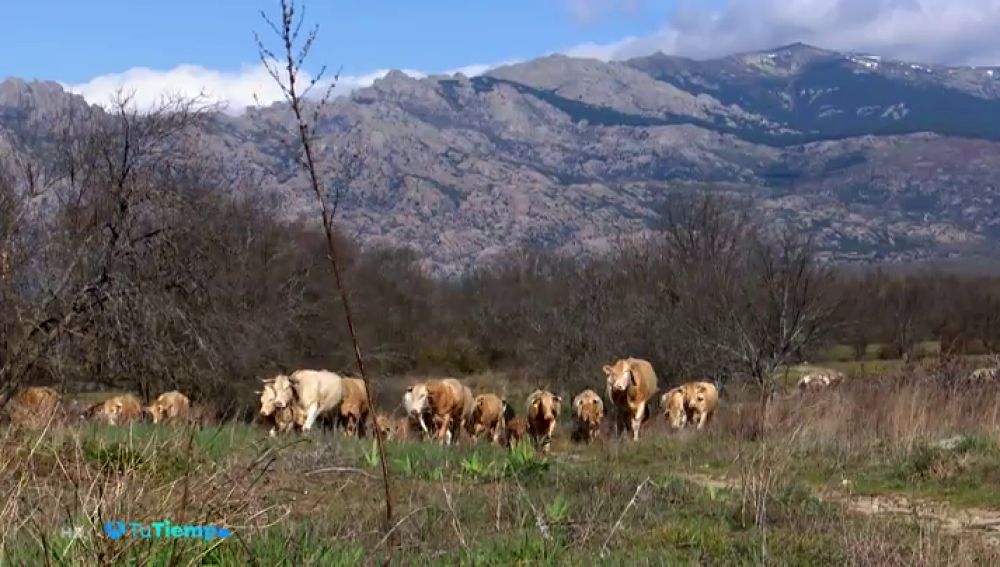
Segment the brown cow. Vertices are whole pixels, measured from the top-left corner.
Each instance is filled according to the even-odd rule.
[[[573,403],[573,409],[576,425],[573,436],[573,440],[590,442],[599,437],[601,424],[604,414],[603,401],[597,393],[592,390],[588,389],[575,396]]]
[[[528,424],[525,418],[515,416],[507,420],[506,434],[504,440],[504,445],[510,447],[524,439],[528,433]]]
[[[404,398],[411,415],[418,419],[429,414],[435,428],[434,437],[447,444],[456,442],[466,419],[471,413],[474,402],[469,389],[453,378],[431,380],[411,387]]]
[[[57,391],[49,387],[32,386],[18,393],[9,403],[8,414],[12,424],[33,428],[45,427],[56,417],[61,405],[61,397]]]
[[[542,452],[548,452],[561,408],[561,397],[542,389],[538,389],[528,396],[527,403],[527,418],[528,432],[536,446],[541,448]]]
[[[501,435],[505,429],[504,414],[506,405],[504,400],[493,394],[484,394],[475,398],[471,417],[466,423],[466,430],[472,437],[477,439],[485,433],[493,443],[499,443]]]
[[[604,365],[603,370],[606,375],[607,394],[616,411],[616,428],[618,435],[631,430],[633,440],[638,441],[641,426],[650,416],[648,404],[657,390],[657,377],[650,363],[641,359],[627,358],[618,360],[612,365]]]
[[[364,380],[359,378],[343,378],[343,398],[339,410],[339,421],[348,436],[366,436],[365,427],[369,412],[369,407]]]
[[[141,400],[132,393],[120,394],[92,405],[86,410],[85,417],[113,426],[128,424],[142,419],[143,411]]]
[[[718,390],[712,382],[694,381],[682,385],[667,392],[662,399],[667,420],[672,428],[677,429],[684,427],[689,423],[695,424],[697,429],[701,430],[708,419],[713,416],[718,406]]]
[[[181,393],[175,390],[161,394],[157,399],[148,406],[144,408],[145,412],[151,415],[153,423],[157,424],[161,422],[181,422],[189,420],[190,406],[190,401],[188,397]]]

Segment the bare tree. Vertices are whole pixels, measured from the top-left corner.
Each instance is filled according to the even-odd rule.
[[[372,384],[369,379],[354,323],[349,294],[346,288],[337,247],[334,223],[339,197],[339,185],[332,197],[324,190],[314,149],[316,116],[327,100],[338,77],[333,77],[326,92],[320,100],[311,118],[306,116],[307,106],[306,97],[324,79],[325,67],[304,85],[298,83],[303,77],[303,67],[318,34],[318,27],[310,28],[303,36],[304,13],[297,15],[294,0],[281,0],[281,19],[277,23],[262,12],[261,17],[279,39],[280,47],[277,52],[269,48],[259,35],[255,34],[260,60],[280,89],[294,116],[301,153],[301,164],[309,178],[309,185],[320,209],[327,248],[327,254],[344,311],[346,324],[353,344],[356,363],[360,374],[365,383],[373,423],[371,428],[374,432],[379,453],[385,500],[385,529],[390,531],[392,523],[392,501],[383,440],[379,428],[374,426],[375,407],[372,394]]]
[[[762,420],[766,418],[767,405],[776,388],[776,371],[793,360],[797,354],[814,343],[827,331],[836,307],[828,293],[832,275],[830,270],[817,264],[810,242],[787,230],[772,236],[744,227],[737,232],[742,235],[738,247],[723,247],[721,254],[709,254],[700,258],[694,257],[680,277],[684,310],[683,320],[702,347],[733,372],[748,376],[761,388]]]

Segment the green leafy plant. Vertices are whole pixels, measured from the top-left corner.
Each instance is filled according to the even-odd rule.
[[[462,460],[460,464],[462,471],[464,477],[478,480],[487,479],[492,479],[496,477],[495,470],[495,463],[484,459],[477,453],[473,453],[472,455]]]
[[[570,503],[561,493],[557,493],[555,497],[550,501],[548,503],[545,508],[546,515],[552,523],[562,523],[568,519],[570,508]]]
[[[362,449],[362,453],[365,465],[370,468],[375,468],[379,466],[379,452],[377,443],[373,441],[369,449]]]
[[[541,473],[548,469],[549,463],[540,457],[528,441],[518,441],[511,446],[505,465],[504,472],[508,475],[520,478]]]
[[[394,464],[397,472],[404,476],[414,476],[416,471],[416,467],[413,459],[411,455],[408,454],[400,458],[394,459]]]

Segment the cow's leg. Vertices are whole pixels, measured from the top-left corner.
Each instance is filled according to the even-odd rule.
[[[699,412],[697,416],[697,430],[701,430],[706,422],[707,416],[707,412]]]
[[[422,413],[418,415],[418,422],[425,436],[430,436],[430,432]]]
[[[646,404],[642,401],[639,405],[631,420],[631,425],[633,441],[638,441],[639,437],[639,433],[644,417]]]
[[[437,424],[437,428],[436,437],[441,440],[446,444],[451,444],[450,416],[447,415],[440,418],[440,423]],[[436,422],[439,418],[435,418]]]
[[[302,429],[304,431],[309,431],[312,427],[317,418],[319,409],[318,403],[312,403],[309,407]]]

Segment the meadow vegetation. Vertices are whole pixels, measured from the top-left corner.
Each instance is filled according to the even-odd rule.
[[[569,442],[570,423],[563,419],[550,456],[542,456],[526,443],[509,450],[465,439],[457,448],[416,441],[388,443],[387,454],[397,509],[396,522],[387,538],[383,529],[377,454],[370,439],[349,439],[331,430],[269,439],[262,426],[235,421],[201,429],[139,425],[124,428],[58,423],[43,432],[12,428],[4,429],[0,521],[0,554],[11,564],[209,564],[351,565],[389,560],[394,564],[547,565],[596,564],[725,564],[982,565],[1000,560],[997,533],[977,526],[1000,512],[1000,410],[995,408],[996,385],[988,384],[955,392],[951,367],[912,365],[903,372],[849,381],[837,389],[809,394],[781,393],[771,407],[766,433],[760,430],[756,392],[733,383],[717,418],[702,432],[669,432],[659,416],[646,427],[638,444],[613,438],[606,425],[603,439],[588,446]],[[222,541],[108,539],[100,530],[106,520],[222,523],[233,528],[234,536]],[[864,508],[867,496],[896,497],[894,510]],[[508,380],[512,397],[523,394],[524,385]],[[77,539],[65,536],[64,527],[82,526]],[[940,521],[959,516],[968,523]]]

